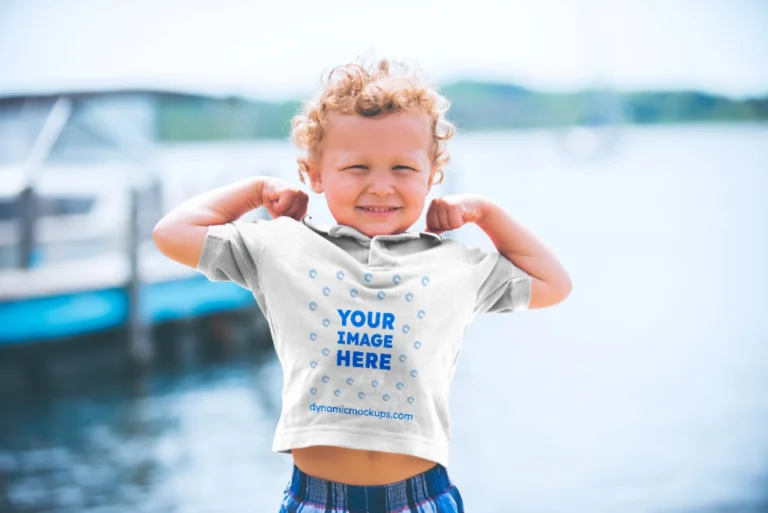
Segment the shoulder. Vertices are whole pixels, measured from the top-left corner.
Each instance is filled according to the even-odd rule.
[[[301,235],[303,229],[300,224],[292,218],[281,217],[276,219],[239,219],[226,224],[210,226],[208,230],[208,238],[216,238],[226,240],[234,244],[237,248],[246,249],[252,253],[258,252],[267,247],[275,245],[287,240],[292,240]]]
[[[302,222],[288,216],[282,216],[274,219],[261,219],[243,222],[239,227],[241,234],[245,237],[257,240],[275,251],[289,250],[305,246],[315,240],[321,240],[320,236]]]
[[[473,264],[484,258],[494,257],[494,253],[485,251],[477,247],[469,245],[456,239],[448,238],[444,238],[434,247],[447,258],[460,260],[465,263]]]
[[[243,233],[261,234],[286,233],[298,232],[305,228],[303,224],[290,217],[280,217],[273,219],[264,219],[238,220],[231,223],[235,226]]]

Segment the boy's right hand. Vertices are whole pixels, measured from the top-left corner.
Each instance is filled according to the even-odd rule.
[[[308,197],[307,193],[279,179],[271,177],[264,181],[261,191],[261,203],[273,218],[284,216],[290,217],[296,220],[300,220],[307,213]]]
[[[225,185],[189,199],[165,215],[153,228],[153,239],[160,252],[171,259],[193,268],[198,265],[207,235],[210,226],[233,222],[246,213],[263,205],[273,218],[287,215],[299,221],[307,212],[308,195],[302,191],[277,178],[257,176],[237,182]]]

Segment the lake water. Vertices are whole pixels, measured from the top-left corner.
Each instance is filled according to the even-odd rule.
[[[433,194],[461,191],[482,194],[498,202],[554,252],[571,275],[574,287],[569,299],[553,308],[481,317],[467,331],[452,388],[452,459],[449,470],[471,512],[655,513],[768,512],[768,317],[763,310],[768,306],[768,126],[677,126],[623,131],[614,151],[594,160],[563,151],[561,139],[549,131],[462,134],[452,143],[452,177]],[[115,512],[276,512],[292,466],[290,456],[270,452],[280,406],[281,370],[272,354],[262,358],[151,376],[139,391],[116,384],[0,409],[0,511]],[[234,145],[169,148],[163,155],[169,176],[190,188],[264,169],[293,178],[292,147],[280,142]],[[466,243],[491,248],[489,240],[473,225],[452,234]],[[309,213],[322,221],[330,219],[320,197],[312,198]]]

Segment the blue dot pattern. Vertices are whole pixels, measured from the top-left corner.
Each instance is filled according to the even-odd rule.
[[[391,277],[393,285],[398,285],[402,282],[402,278],[398,273]],[[338,281],[342,281],[346,278],[345,271],[338,270],[335,275]],[[407,292],[403,298],[409,303],[414,301],[415,295],[411,292]],[[372,273],[365,273],[364,280],[368,284],[372,283],[374,277]],[[350,297],[355,298],[359,297],[360,293],[358,289],[352,288],[349,292]],[[426,287],[430,282],[430,278],[423,275],[420,281],[422,286]],[[330,296],[332,290],[328,285],[321,290],[324,296]],[[423,319],[427,316],[425,310],[419,309],[416,314],[419,319]],[[386,296],[385,291],[381,290],[376,293],[376,297],[380,300],[384,300]],[[316,279],[318,275],[317,269],[311,269],[308,276],[312,279]],[[395,385],[396,390],[403,390],[406,384],[399,380]],[[321,323],[326,328],[332,325],[330,318],[324,318]],[[401,328],[403,333],[408,334],[411,330],[410,325],[404,324]],[[318,307],[317,303],[313,301],[308,304],[311,311],[316,311]],[[416,350],[421,349],[422,341],[416,340],[412,344]],[[381,397],[382,401],[389,401],[392,397],[387,393],[383,393]],[[398,360],[402,363],[407,361],[407,354],[401,354]],[[417,368],[409,371],[411,377],[415,378],[418,374]],[[381,384],[375,379],[370,382],[372,387],[377,388]],[[344,381],[350,386],[354,384],[354,378],[349,377]],[[327,357],[330,353],[330,349],[324,347],[321,353]],[[317,333],[311,331],[310,336],[311,341],[317,340]],[[322,383],[329,383],[330,378],[327,374],[322,377]],[[415,398],[410,395],[407,399],[407,404],[414,404]],[[311,360],[310,365],[314,370],[318,365],[317,361]],[[317,387],[312,387],[309,392],[314,395],[318,393]],[[341,390],[337,388],[333,392],[336,397],[341,396]],[[361,391],[358,395],[359,399],[365,399],[365,393]]]

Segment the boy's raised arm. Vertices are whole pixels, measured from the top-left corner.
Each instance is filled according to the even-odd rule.
[[[273,218],[285,215],[299,220],[306,213],[308,200],[307,194],[281,180],[271,177],[256,176],[213,189],[189,199],[168,212],[153,228],[153,240],[160,251],[166,256],[180,263],[194,268],[198,265],[209,226],[224,224],[235,221],[251,210],[264,206]]]
[[[490,238],[499,252],[517,266],[531,276],[531,296],[529,309],[543,308],[554,305],[562,301],[570,294],[572,287],[570,277],[554,254],[530,232],[505,212],[502,208],[487,200],[482,200],[478,219],[476,223]]]
[[[430,205],[427,215],[427,230],[437,233],[458,228],[468,222],[476,223],[491,239],[498,252],[519,268],[531,276],[531,295],[529,309],[541,308],[554,305],[562,301],[570,294],[572,287],[570,277],[552,252],[530,232],[505,212],[502,208],[483,197],[471,194],[460,194],[434,199]]]

